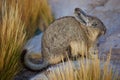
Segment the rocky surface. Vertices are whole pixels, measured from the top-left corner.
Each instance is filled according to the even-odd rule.
[[[43,33],[39,33],[41,34],[35,36],[29,40],[28,41],[25,46],[24,49],[26,49],[30,52],[33,51],[31,52],[37,53],[41,53],[41,42],[42,44],[41,40],[42,42],[42,37]]]
[[[96,16],[102,20],[105,25],[107,29],[107,31],[105,35],[99,39],[99,44],[100,42],[99,49],[99,56],[101,60],[104,56],[106,59],[106,54],[107,56],[111,48],[112,51],[111,56],[111,64],[116,67],[116,68],[120,73],[120,0],[49,0],[49,3],[52,9],[53,14],[54,14],[56,19],[61,17],[64,16],[68,16],[75,15],[73,14],[74,8],[79,7],[86,11],[86,13],[90,14],[91,15]],[[41,34],[37,36],[36,36],[27,43],[27,46],[24,47],[30,50],[36,52],[40,52],[41,54],[41,38],[42,34]],[[29,70],[28,73],[30,73]],[[29,75],[28,76],[29,78]]]
[[[26,69],[22,69],[15,77],[14,80],[28,80],[37,75],[39,73],[37,72],[30,71]]]

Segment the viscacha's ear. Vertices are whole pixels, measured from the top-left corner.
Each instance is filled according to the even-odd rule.
[[[81,24],[86,25],[88,22],[87,14],[81,9],[79,8],[75,8],[74,11],[75,17]]]

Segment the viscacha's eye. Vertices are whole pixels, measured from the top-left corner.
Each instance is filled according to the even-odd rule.
[[[93,23],[92,26],[95,26],[93,27],[97,26],[97,23]]]
[[[80,16],[80,13],[78,13],[78,16]]]

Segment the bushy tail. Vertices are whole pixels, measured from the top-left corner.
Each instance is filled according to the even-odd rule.
[[[42,70],[42,69],[47,67],[48,66],[48,62],[46,61],[42,58],[41,57],[41,61],[38,65],[38,63],[31,62],[30,59],[30,55],[38,55],[38,53],[31,53],[33,52],[28,53],[27,50],[25,50],[22,52],[21,61],[24,65],[26,67],[31,70],[35,71]],[[39,52],[39,54],[40,54],[40,53]]]

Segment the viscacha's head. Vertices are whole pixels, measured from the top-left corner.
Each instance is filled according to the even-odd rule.
[[[106,33],[106,28],[102,21],[98,18],[93,16],[87,15],[83,10],[79,8],[75,8],[74,13],[77,20],[82,24],[86,26],[100,31],[100,32],[99,36]]]

